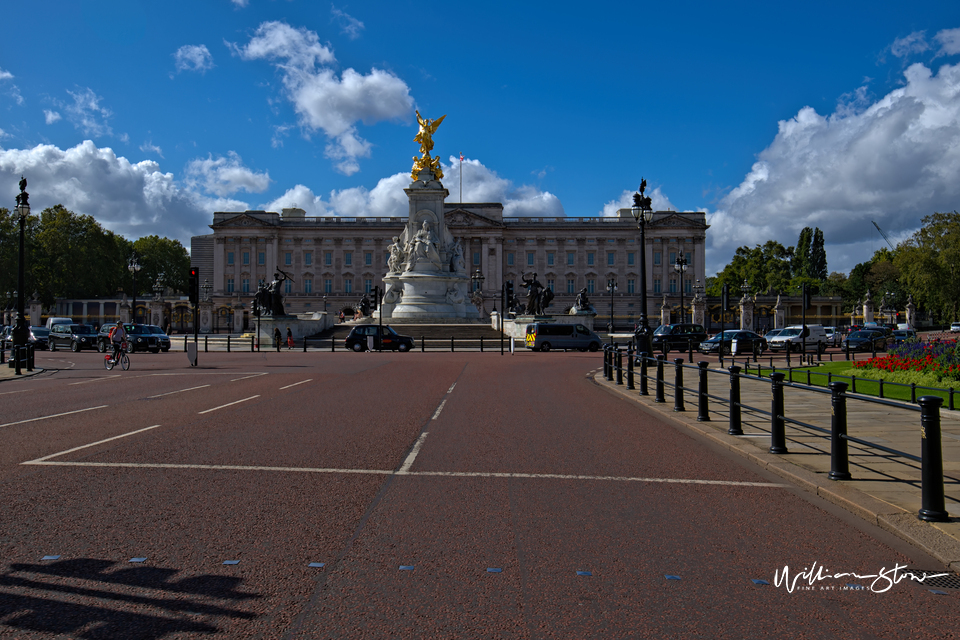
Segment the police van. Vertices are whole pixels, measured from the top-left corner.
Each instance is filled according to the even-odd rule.
[[[580,351],[598,351],[601,345],[601,339],[597,334],[582,324],[566,324],[537,322],[526,326],[525,347],[537,351],[549,351],[553,349],[576,349]]]

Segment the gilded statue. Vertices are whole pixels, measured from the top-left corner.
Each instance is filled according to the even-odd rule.
[[[434,175],[435,179],[440,180],[443,176],[439,158],[432,157],[430,153],[434,146],[432,136],[446,116],[442,116],[436,120],[424,119],[416,110],[417,120],[420,126],[419,131],[413,140],[420,144],[421,157],[413,157],[412,180],[419,180],[419,172],[430,170]]]

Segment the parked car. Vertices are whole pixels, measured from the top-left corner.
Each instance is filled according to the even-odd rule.
[[[827,345],[835,347],[840,346],[842,341],[842,337],[839,331],[834,327],[823,327],[827,337]]]
[[[951,324],[949,331],[952,332],[960,332],[960,322],[955,322]]]
[[[602,342],[601,338],[595,333],[582,324],[542,323],[538,322],[526,325],[525,342],[525,347],[537,351],[549,351],[553,349],[577,349],[581,351],[598,351]]]
[[[894,341],[895,339],[895,344],[899,344],[908,340],[917,338],[917,334],[916,331],[908,329],[898,329],[893,331]]]
[[[170,350],[171,346],[171,340],[163,330],[161,327],[154,325],[146,325],[157,338],[158,345],[161,351],[166,352]]]
[[[399,335],[396,331],[389,326],[383,326],[381,334],[379,325],[361,325],[353,328],[346,338],[344,343],[346,348],[358,352],[368,350],[368,337],[372,337],[372,349],[394,350],[402,352],[410,351],[414,346],[414,341],[412,337]]]
[[[885,335],[874,330],[861,330],[852,333],[844,339],[841,347],[843,351],[862,351],[869,352],[886,350],[887,346],[887,339]]]
[[[46,349],[48,346],[48,338],[49,332],[45,327],[35,326],[31,326],[28,338],[28,342],[33,343],[36,349]],[[3,348],[7,349],[13,346],[13,340],[12,335],[13,327],[9,326],[4,329],[1,339]]]
[[[68,348],[75,352],[78,352],[83,349],[97,349],[97,335],[91,326],[83,324],[53,324],[49,334],[49,347],[51,351],[56,351],[58,347],[64,348]]]
[[[671,349],[687,350],[691,344],[695,346],[707,339],[707,334],[702,325],[691,323],[678,323],[659,326],[654,332],[652,338],[652,347],[655,352],[669,353]]]
[[[767,340],[755,332],[747,330],[727,330],[712,337],[700,343],[699,352],[706,354],[720,352],[726,355],[743,353],[760,355],[767,347]]]
[[[801,351],[805,346],[808,351],[813,350],[821,352],[825,349],[827,341],[826,333],[822,325],[809,325],[795,325],[784,328],[779,335],[768,339],[768,344],[771,351]]]
[[[124,323],[124,328],[127,334],[127,340],[130,352],[143,351],[149,351],[157,354],[162,348],[162,343],[158,335],[153,333],[149,325]],[[97,336],[97,350],[103,353],[111,349],[109,333],[112,328],[116,326],[115,322],[102,325]],[[166,343],[169,350],[169,338]]]

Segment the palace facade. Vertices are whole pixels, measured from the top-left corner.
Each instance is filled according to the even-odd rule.
[[[284,293],[288,313],[341,312],[351,317],[361,295],[383,284],[390,244],[404,229],[407,217],[307,217],[302,209],[293,208],[274,211],[215,212],[210,234],[191,238],[191,265],[200,268],[200,280],[206,282],[214,310],[214,331],[239,331],[240,316],[249,327],[251,301],[260,281],[272,281],[278,268],[289,274]],[[521,278],[536,273],[540,282],[556,294],[549,311],[560,314],[573,306],[577,293],[584,287],[598,312],[597,322],[604,323],[610,318],[611,296],[607,288],[609,280],[618,283],[612,298],[614,321],[619,328],[632,327],[640,315],[639,231],[630,209],[621,209],[616,217],[504,217],[501,203],[444,203],[445,221],[454,237],[461,239],[469,273],[482,276],[485,313],[499,307],[502,282],[511,281],[522,299]],[[695,286],[704,282],[705,233],[708,227],[703,212],[656,211],[645,227],[648,314],[654,327],[665,299],[678,321],[681,292],[688,319]],[[678,253],[688,261],[687,272],[681,277],[673,268]]]

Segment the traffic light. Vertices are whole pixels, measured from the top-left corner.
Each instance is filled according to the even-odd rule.
[[[812,305],[811,296],[808,284],[802,284],[802,302],[804,310],[809,309]]]
[[[380,300],[381,292],[378,285],[374,286],[370,293],[371,297],[372,295],[371,311],[376,311],[378,307]]]
[[[199,267],[192,267],[189,269],[188,288],[189,299],[192,304],[197,305],[199,302]]]
[[[506,281],[504,284],[504,308],[505,312],[508,311],[512,302],[514,294],[514,286],[512,281]]]
[[[725,284],[722,286],[721,305],[721,310],[724,311],[728,310],[729,306],[729,284]]]

